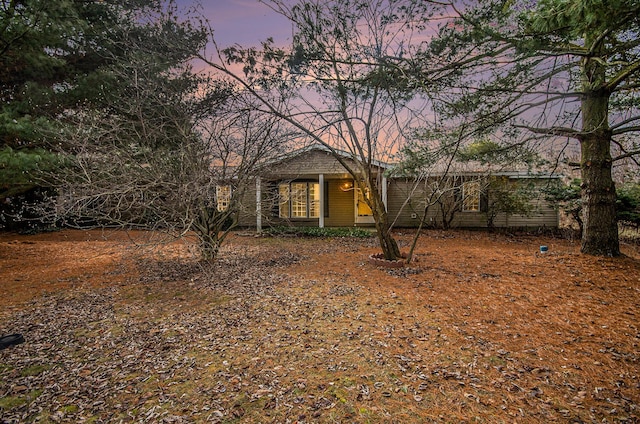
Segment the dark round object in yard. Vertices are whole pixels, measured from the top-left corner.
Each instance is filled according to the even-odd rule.
[[[11,346],[26,342],[22,334],[11,334],[13,335],[9,335],[0,337],[0,350],[2,350]]]

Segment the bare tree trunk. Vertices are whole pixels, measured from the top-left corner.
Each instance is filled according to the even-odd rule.
[[[386,260],[397,260],[401,258],[401,256],[397,242],[391,234],[386,212],[384,212],[385,218],[375,219],[375,224],[379,241],[381,246],[382,251]]]
[[[216,231],[212,231],[208,233],[204,233],[196,232],[199,242],[199,249],[201,260],[207,262],[211,261],[215,261],[219,252],[220,247],[223,241],[219,236],[219,233]]]
[[[205,207],[203,207],[197,220],[193,223],[192,227],[198,239],[198,245],[200,256],[202,261],[214,261],[217,256],[221,242],[218,237],[218,232],[212,227],[209,213]]]
[[[371,194],[371,198],[369,200],[369,205],[372,211],[375,223],[375,225],[382,252],[386,260],[397,260],[401,258],[400,250],[396,241],[391,233],[391,228],[385,206],[381,196],[379,188],[375,183],[375,178],[370,173],[367,177]]]
[[[419,225],[414,236],[408,253],[406,259],[406,263],[409,264],[411,263],[416,246],[418,241],[421,234],[422,229],[427,218],[430,204],[427,204],[424,209],[422,217],[421,217]]]

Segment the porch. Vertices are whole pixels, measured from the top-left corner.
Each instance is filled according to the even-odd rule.
[[[371,226],[375,223],[371,211],[364,198],[369,194],[357,188],[354,180],[346,174],[321,174],[267,180],[262,178],[256,178],[256,226],[258,231],[262,230],[263,220],[267,220],[269,224],[298,226],[329,227]],[[383,200],[386,206],[387,200],[387,181],[383,176],[381,185]]]

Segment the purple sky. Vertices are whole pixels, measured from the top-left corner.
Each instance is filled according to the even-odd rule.
[[[215,31],[214,35],[220,47],[224,47],[237,44],[247,47],[252,46],[257,46],[259,42],[271,37],[280,45],[286,42],[291,37],[291,27],[287,20],[256,0],[177,0],[180,7],[187,7],[200,4],[200,9],[204,15],[210,22]]]

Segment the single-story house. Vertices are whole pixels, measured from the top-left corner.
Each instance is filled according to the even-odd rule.
[[[558,227],[560,213],[535,189],[561,177],[555,175],[517,171],[459,170],[448,173],[446,177],[437,173],[421,179],[404,176],[393,176],[391,164],[376,162],[374,166],[380,191],[390,219],[396,227],[417,227],[425,212],[425,206],[429,204],[425,219],[426,225],[465,228],[498,227]],[[373,216],[364,199],[367,194],[358,189],[353,178],[336,158],[335,154],[341,155],[343,161],[354,161],[347,152],[333,152],[321,145],[313,145],[295,151],[264,167],[255,181],[255,187],[245,193],[238,222],[240,226],[261,228],[268,225],[328,227],[373,226]],[[505,193],[514,193],[520,190],[520,203],[515,206],[504,201]],[[523,198],[527,206],[522,213]]]

